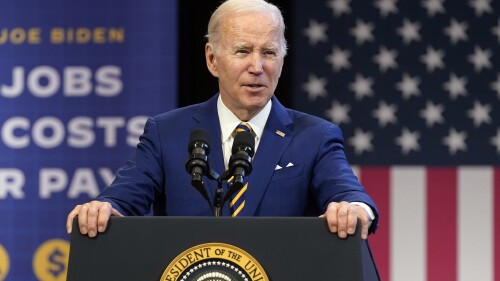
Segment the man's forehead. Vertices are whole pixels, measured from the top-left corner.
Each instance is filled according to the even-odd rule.
[[[221,35],[223,40],[228,44],[235,46],[248,46],[256,44],[261,45],[272,47],[278,45],[280,40],[280,35],[278,30],[274,28],[270,28],[262,29],[251,27],[243,26],[232,26],[222,31]]]
[[[236,16],[228,17],[222,22],[221,31],[224,34],[236,33],[238,34],[244,32],[259,34],[262,36],[267,35],[273,35],[279,32],[276,21],[270,14],[260,13],[252,13],[248,14],[244,14]]]

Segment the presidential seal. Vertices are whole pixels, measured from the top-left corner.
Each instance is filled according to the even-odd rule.
[[[264,270],[258,262],[249,254],[243,250],[232,245],[221,243],[208,243],[195,246],[185,251],[176,257],[168,266],[161,277],[160,281],[269,281],[269,280]]]

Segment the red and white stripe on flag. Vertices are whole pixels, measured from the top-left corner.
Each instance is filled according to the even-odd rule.
[[[500,209],[498,205],[500,201],[500,167],[482,166],[441,167],[409,166],[371,167],[359,166],[353,168],[368,192],[376,202],[380,213],[380,223],[376,234],[368,237],[382,281],[500,281]]]

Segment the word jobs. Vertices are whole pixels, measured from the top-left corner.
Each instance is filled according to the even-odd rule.
[[[94,73],[91,68],[84,66],[67,66],[60,72],[52,66],[42,65],[35,67],[28,71],[24,66],[17,66],[12,69],[12,77],[10,83],[2,82],[3,77],[0,77],[0,96],[7,98],[15,98],[20,96],[26,90],[36,97],[41,98],[48,98],[53,96],[62,90],[63,95],[69,97],[82,97],[87,96],[94,92],[97,96],[108,97],[113,97],[119,95],[123,89],[123,83],[121,79],[122,71],[120,67],[112,65],[107,65],[97,68]]]

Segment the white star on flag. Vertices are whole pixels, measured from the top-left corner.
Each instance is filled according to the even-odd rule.
[[[467,23],[465,22],[459,22],[455,19],[452,19],[449,26],[444,29],[444,33],[450,37],[450,41],[455,45],[458,41],[462,40],[463,41],[467,41],[468,37],[466,31],[468,27]]]
[[[356,20],[356,25],[354,28],[350,29],[350,34],[355,37],[357,45],[361,45],[363,44],[367,41],[373,41],[374,37],[372,33],[375,26],[371,23],[366,23],[362,20],[357,19],[359,20]]]
[[[354,147],[354,150],[356,154],[361,154],[366,151],[367,152],[369,152],[373,150],[373,146],[371,142],[373,138],[373,134],[370,132],[365,132],[359,128],[355,128],[354,136],[349,139],[348,143]]]
[[[349,14],[351,13],[351,9],[349,5],[350,1],[351,0],[330,0],[327,4],[327,6],[331,8],[335,17],[339,17],[340,16],[343,14]]]
[[[319,23],[315,20],[310,20],[308,28],[304,30],[304,34],[309,38],[309,44],[314,46],[315,45],[319,42],[326,42],[328,38],[326,34],[326,30],[328,29],[328,25],[324,23]]]
[[[338,125],[342,124],[346,124],[350,122],[349,112],[351,108],[350,108],[349,104],[341,104],[337,101],[333,101],[330,108],[326,111],[326,115],[332,122],[333,123]]]
[[[343,68],[345,69],[349,69],[351,65],[349,61],[349,57],[351,56],[351,52],[348,50],[343,50],[338,47],[334,46],[332,50],[332,53],[327,57],[327,61],[332,64],[334,71],[339,71]]]
[[[380,14],[382,17],[386,17],[391,13],[397,14],[398,13],[398,9],[396,5],[397,0],[379,0],[374,3],[374,5],[380,10]]]
[[[418,87],[421,81],[422,80],[418,77],[411,77],[408,73],[404,73],[401,81],[396,84],[396,89],[397,89],[402,92],[404,100],[408,100],[409,99],[413,96],[420,96],[420,91]]]
[[[449,147],[449,152],[451,155],[455,155],[458,151],[465,151],[467,150],[467,146],[465,142],[466,137],[467,139],[467,134],[465,131],[459,132],[454,128],[451,128],[447,137],[443,138],[443,144]]]
[[[500,20],[499,18],[497,26],[491,28],[492,35],[493,34],[498,38],[497,40],[499,44],[500,42]]]
[[[467,116],[473,119],[474,124],[475,128],[481,126],[481,124],[486,123],[491,123],[491,118],[489,114],[491,110],[491,106],[487,104],[483,105],[478,101],[475,101],[474,104],[473,108],[467,111]]]
[[[468,2],[475,11],[476,16],[480,17],[484,13],[492,13],[492,9],[490,5],[491,0],[472,0]]]
[[[356,74],[355,81],[349,85],[349,89],[353,91],[357,100],[361,100],[365,97],[373,96],[373,91],[371,87],[373,84],[373,79],[369,77],[365,77],[359,74]]]
[[[442,50],[436,50],[432,47],[428,47],[427,50],[426,54],[425,54],[420,57],[422,62],[427,66],[427,68],[428,72],[432,72],[437,68],[444,68],[444,64],[443,59],[446,53]]]
[[[490,84],[490,88],[497,93],[498,98],[500,99],[500,72],[498,75],[497,73],[497,77],[496,81],[494,81]]]
[[[444,10],[443,4],[444,0],[426,0],[422,2],[422,6],[426,9],[427,9],[427,13],[429,17],[433,17],[438,13],[445,13],[445,8]]]
[[[449,80],[443,84],[443,88],[450,93],[450,99],[454,100],[459,96],[467,96],[467,92],[466,85],[468,83],[468,79],[465,77],[458,77],[454,74],[456,73],[451,73],[450,76]]]
[[[419,31],[421,27],[420,23],[416,22],[414,22],[414,23],[409,20],[405,18],[403,22],[403,26],[402,26],[397,29],[397,33],[401,36],[402,36],[404,44],[409,44],[413,41],[420,41],[421,39],[421,35],[420,37]]]
[[[440,124],[444,123],[443,113],[444,109],[443,105],[439,104],[435,104],[431,101],[427,101],[426,106],[426,108],[420,111],[420,116],[424,119],[425,119],[427,127],[433,127],[435,123],[440,123]]]
[[[420,139],[420,134],[418,131],[412,132],[407,128],[405,126],[402,130],[402,131],[401,135],[396,138],[395,143],[400,146],[403,154],[406,155],[413,150],[414,151],[418,151],[420,150],[420,146],[418,142],[419,137]]]
[[[311,74],[310,73],[308,82],[303,85],[303,89],[308,93],[309,100],[313,101],[314,99],[315,101],[317,97],[325,97],[327,93],[325,86],[328,84],[327,79],[323,78],[320,78],[313,74]]]
[[[496,150],[499,155],[500,153],[500,129],[497,129],[497,132],[495,136],[490,139],[490,144],[496,147]]]
[[[373,116],[378,119],[379,126],[384,128],[387,124],[392,123],[394,124],[397,123],[397,119],[395,114],[397,110],[397,106],[394,104],[388,105],[385,101],[381,101],[380,103],[379,101],[379,107],[375,110],[372,113]]]
[[[395,68],[394,69],[398,67],[398,65],[396,61],[396,58],[398,54],[396,50],[389,50],[385,47],[383,45],[380,49],[378,54],[374,56],[374,60],[379,66],[380,71],[385,72],[387,69],[391,68]]]
[[[479,46],[475,46],[474,54],[468,56],[469,61],[473,64],[476,71],[476,72],[480,72],[483,68],[491,68],[492,66],[490,60],[491,55],[492,57],[492,53],[491,51],[487,49],[483,50]]]

